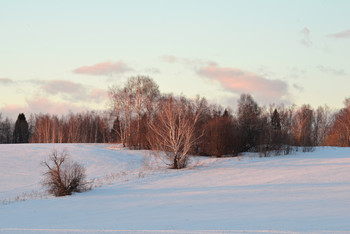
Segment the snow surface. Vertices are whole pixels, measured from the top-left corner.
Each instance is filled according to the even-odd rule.
[[[262,158],[255,154],[249,154],[234,158],[196,158],[187,170],[171,170],[146,151],[132,151],[105,144],[19,144],[17,145],[0,145],[0,233],[227,233],[350,233],[350,148],[318,148],[313,152],[305,153],[299,152],[286,156]],[[76,194],[72,196],[56,198],[46,194],[40,184],[44,167],[40,164],[54,149],[60,150],[65,149],[70,153],[70,158],[84,165],[87,169],[88,178],[96,187],[89,192]]]

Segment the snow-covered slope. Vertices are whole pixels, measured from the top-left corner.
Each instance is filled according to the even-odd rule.
[[[165,233],[259,233],[273,232],[278,233],[309,232],[318,233],[350,232],[350,148],[318,148],[312,153],[296,153],[292,155],[266,158],[260,158],[251,153],[238,158],[199,158],[193,162],[190,168],[182,170],[169,170],[145,152],[126,150],[115,148],[111,145],[66,144],[62,145],[42,144],[29,145],[0,145],[0,233],[50,233],[54,232],[77,233],[87,232],[148,233],[160,232]],[[59,150],[66,148],[72,158],[86,166],[89,179],[93,179],[97,187],[91,191],[67,197],[56,198],[44,195],[40,185],[41,175],[44,168],[39,164],[54,148]],[[27,201],[16,201],[23,199]]]

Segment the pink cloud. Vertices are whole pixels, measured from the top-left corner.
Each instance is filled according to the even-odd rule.
[[[350,30],[345,30],[347,31],[338,32],[340,33],[331,34],[327,35],[330,37],[339,38],[350,38]]]
[[[7,85],[14,83],[14,81],[8,78],[0,78],[0,84]]]
[[[113,74],[124,73],[132,70],[131,68],[126,65],[123,61],[119,61],[115,63],[110,62],[106,62],[95,64],[95,65],[79,67],[72,72],[79,74],[95,75],[100,76],[112,75]]]
[[[106,100],[108,100],[108,92],[106,90],[102,89],[94,89],[88,94],[90,95],[88,95],[90,99],[96,102],[102,102]]]
[[[26,99],[26,104],[22,105],[15,105],[11,104],[3,107],[0,109],[0,113],[9,118],[15,121],[19,113],[24,113],[28,119],[31,114],[37,114],[41,113],[45,114],[47,113],[59,115],[64,115],[70,112],[74,112],[75,113],[85,111],[89,109],[88,106],[84,106],[72,104],[71,102],[67,102],[53,101],[45,97],[36,96],[28,99]]]
[[[264,101],[271,102],[281,101],[283,99],[288,95],[288,86],[286,82],[279,80],[270,80],[258,75],[254,73],[243,71],[239,69],[226,67],[220,67],[216,65],[209,65],[199,69],[197,72],[200,76],[212,79],[219,82],[224,89],[238,94],[245,93],[249,93],[255,96]]]
[[[37,97],[29,99],[26,100],[28,109],[32,113],[47,113],[61,115],[66,114],[70,111],[72,111],[77,112],[86,110],[87,108],[73,104],[69,102],[55,101],[53,101],[45,97]]]
[[[9,113],[10,112],[17,112],[17,109],[18,111],[21,107],[20,105],[14,104],[10,104],[1,108],[1,112]]]
[[[7,117],[14,121],[16,120],[19,113],[27,113],[28,109],[29,108],[25,108],[19,105],[14,104],[10,104],[5,106],[0,109],[0,113],[1,113],[3,118]]]

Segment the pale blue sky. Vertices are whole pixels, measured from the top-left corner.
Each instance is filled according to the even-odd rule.
[[[20,112],[30,113],[35,112],[63,114],[70,110],[75,111],[107,108],[107,99],[105,92],[110,85],[123,83],[128,77],[136,75],[149,75],[158,83],[162,92],[186,95],[192,97],[198,94],[215,103],[235,107],[237,98],[241,93],[250,92],[262,106],[271,103],[324,105],[336,108],[341,107],[345,98],[350,96],[350,71],[348,67],[350,59],[350,1],[275,1],[269,0],[243,1],[205,1],[201,0],[173,1],[86,1],[32,1],[0,0],[0,112],[13,118]]]

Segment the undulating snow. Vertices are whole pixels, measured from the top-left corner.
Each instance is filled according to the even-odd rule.
[[[286,156],[260,158],[255,153],[233,158],[195,158],[188,169],[172,171],[146,151],[134,151],[118,148],[113,145],[92,144],[20,144],[18,145],[0,145],[0,233],[95,233],[102,232],[133,233],[291,233],[299,232],[316,233],[350,233],[350,148],[317,148],[314,152],[306,153],[299,152]],[[55,149],[59,151],[65,148],[69,153],[71,158],[87,167],[88,178],[96,187],[91,191],[70,196],[57,198],[47,195],[41,187],[42,175],[44,168],[40,163]]]

